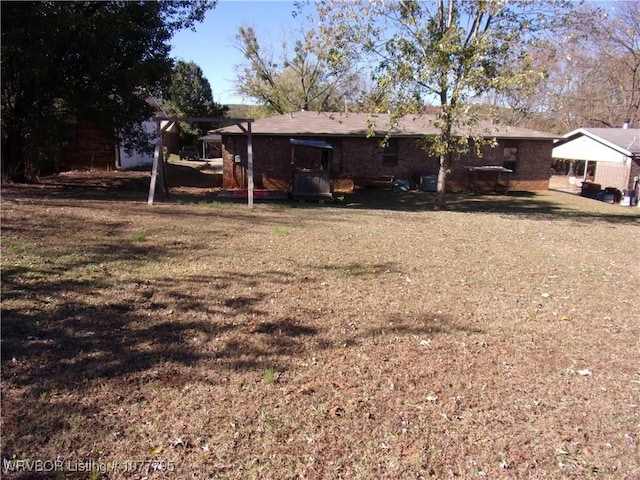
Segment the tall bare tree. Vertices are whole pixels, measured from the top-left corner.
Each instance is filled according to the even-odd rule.
[[[571,19],[566,29],[529,52],[532,60],[540,71],[546,72],[544,79],[535,89],[520,95],[507,98],[506,102],[518,117],[514,121],[558,133],[564,133],[579,127],[621,127],[626,120],[636,125],[640,122],[640,0],[618,2],[605,6],[591,3],[583,5]],[[556,48],[548,48],[551,42]]]
[[[329,64],[326,53],[330,51],[330,39],[319,37],[313,30],[309,30],[296,39],[292,45],[283,40],[281,53],[276,54],[270,46],[260,45],[253,27],[241,27],[236,37],[246,60],[245,64],[241,66],[236,83],[238,93],[254,99],[263,105],[269,113],[281,114],[305,108],[321,111],[337,111],[343,108],[344,103],[356,95],[358,84],[354,70],[348,65]]]

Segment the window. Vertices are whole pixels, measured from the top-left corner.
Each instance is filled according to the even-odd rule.
[[[382,161],[383,165],[397,165],[398,161],[398,143],[397,139],[389,139],[387,145],[383,149]]]
[[[504,145],[503,156],[503,166],[515,172],[517,167],[519,150],[519,141],[515,140],[506,140]]]

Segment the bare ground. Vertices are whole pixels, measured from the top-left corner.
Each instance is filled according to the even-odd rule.
[[[2,193],[2,440],[3,478],[231,478],[236,479],[503,478],[640,478],[640,384],[639,209],[610,205],[561,192],[515,193],[508,196],[450,196],[448,211],[433,212],[430,194],[364,190],[333,204],[259,203],[252,211],[242,204],[217,201],[214,193],[176,185],[171,201],[147,206],[148,173],[99,175],[78,173],[44,180],[40,185],[4,185]]]

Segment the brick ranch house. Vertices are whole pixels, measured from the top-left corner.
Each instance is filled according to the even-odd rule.
[[[302,111],[258,120],[251,125],[254,157],[254,188],[272,190],[290,190],[292,185],[292,140],[325,142],[332,147],[331,186],[333,191],[348,191],[359,185],[378,183],[390,184],[391,179],[406,179],[415,187],[423,176],[437,175],[439,162],[437,158],[429,158],[419,144],[427,137],[439,133],[432,125],[433,115],[404,116],[396,129],[388,130],[390,116],[385,114],[338,113]],[[488,124],[484,126],[487,138],[496,139],[497,147],[483,146],[481,158],[472,151],[454,160],[447,180],[447,188],[451,191],[461,191],[467,187],[468,166],[503,166],[511,170],[511,190],[546,190],[549,186],[553,141],[558,137],[548,133],[515,127],[504,127]],[[222,135],[223,175],[223,188],[232,190],[247,188],[247,136],[234,125],[211,131]],[[389,133],[389,146],[382,147],[379,141]],[[370,119],[375,122],[375,135],[370,138]]]

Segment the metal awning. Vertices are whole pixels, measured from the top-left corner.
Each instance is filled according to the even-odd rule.
[[[467,166],[466,169],[471,172],[487,172],[508,173],[513,173],[513,170],[509,169],[505,167],[501,166],[485,165],[487,166]]]
[[[199,141],[202,141],[208,143],[221,143],[222,141],[222,136],[219,134],[211,134],[211,133],[204,136],[198,138]]]
[[[324,141],[319,141],[305,140],[295,139],[291,138],[289,142],[293,145],[306,146],[327,149],[333,149],[332,145]]]

